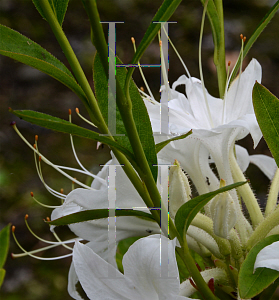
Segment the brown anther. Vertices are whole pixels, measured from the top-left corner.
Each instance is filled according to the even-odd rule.
[[[140,87],[140,90],[144,92],[144,87]]]
[[[71,109],[68,110],[69,114],[70,116],[72,112],[71,113]]]
[[[31,197],[35,197],[34,196],[33,192],[30,192]]]
[[[60,190],[61,195],[62,194],[64,193],[64,189],[62,187]]]
[[[159,44],[160,48],[162,45],[162,41],[160,39]]]
[[[231,65],[231,61],[229,61],[228,64],[229,67]]]
[[[215,293],[214,282],[214,278],[211,278],[208,282],[208,286],[212,292],[214,294],[215,294],[214,291]]]
[[[240,37],[242,41],[243,39],[243,34],[240,34]]]
[[[41,162],[41,158],[42,159],[40,155],[39,157],[39,162]]]
[[[35,135],[35,140],[38,141],[38,135]]]
[[[131,40],[134,45],[135,41],[134,37],[131,37]]]
[[[75,181],[73,179],[72,183],[75,184]],[[77,179],[75,178],[74,178],[75,180]]]
[[[34,149],[36,149],[36,144],[33,145]]]
[[[243,41],[244,43],[246,40],[246,36],[244,36]]]
[[[195,284],[191,278],[190,277],[189,281],[192,286],[197,290],[198,290],[197,286]]]
[[[234,267],[230,265],[229,264],[229,268],[232,270],[234,270]]]
[[[15,254],[11,253],[11,258],[14,259],[14,255]]]
[[[12,231],[14,234],[15,230],[15,226],[12,226]]]
[[[13,120],[10,124],[10,126],[15,126],[16,124],[15,120],[14,122]]]
[[[79,109],[77,108],[75,109],[77,114],[79,114]]]
[[[196,267],[197,267],[200,273],[202,270],[198,263],[196,263]]]
[[[25,220],[27,220],[29,216],[27,213],[25,216]]]
[[[46,217],[47,222],[50,222],[50,218],[48,217]]]

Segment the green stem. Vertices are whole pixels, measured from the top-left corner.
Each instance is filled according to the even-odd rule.
[[[225,49],[225,42],[224,25],[223,4],[223,0],[215,0],[215,3],[217,11],[219,17],[221,33],[220,31],[220,42],[218,52],[218,59],[217,70],[218,82],[220,98],[223,98],[225,93],[226,83],[226,70]]]
[[[196,265],[194,260],[191,255],[186,241],[186,238],[184,243],[183,248],[176,248],[178,254],[179,254],[188,270],[198,288],[198,289],[202,296],[204,300],[216,300],[219,298],[216,298],[206,283]]]
[[[243,200],[246,206],[248,211],[254,228],[260,224],[263,220],[263,216],[256,198],[249,184],[246,184],[242,186],[237,188],[237,189]],[[230,155],[231,170],[232,172],[233,178],[235,182],[242,181],[246,181],[246,179],[241,170],[238,164],[234,155]]]
[[[266,216],[275,209],[276,205],[277,205],[277,201],[279,189],[279,169],[277,168],[276,172],[272,181],[272,182],[269,193],[265,210],[265,216]]]
[[[267,216],[258,226],[253,233],[248,241],[247,246],[247,250],[249,250],[257,243],[266,237],[266,236],[270,231],[272,229],[279,224],[279,209],[277,208]]]

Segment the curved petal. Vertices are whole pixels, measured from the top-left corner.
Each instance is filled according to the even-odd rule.
[[[81,242],[76,242],[73,251],[73,260],[75,269],[80,282],[89,299],[101,300],[105,299],[112,300],[141,300],[142,298],[141,294],[137,287],[125,276],[104,260],[91,249],[87,246],[80,243]]]
[[[257,256],[256,259],[254,267],[254,270],[260,267],[263,267],[279,271],[279,242],[275,242],[270,245],[267,246],[260,251]]]
[[[237,162],[241,169],[243,173],[244,172],[246,171],[249,165],[250,161],[249,155],[247,150],[243,147],[239,145],[235,145],[236,154]]]
[[[254,111],[252,103],[252,90],[254,85],[256,81],[261,82],[262,72],[260,65],[256,59],[252,59],[248,66],[246,68],[244,72],[233,81],[231,85],[225,98],[225,113],[226,111],[225,119],[225,123],[228,123],[234,120],[238,119],[244,115],[249,114],[254,114]]]
[[[274,176],[277,169],[277,166],[275,161],[274,158],[264,155],[259,154],[257,155],[251,155],[250,158],[250,162],[254,164],[255,164],[271,181]]]
[[[83,300],[83,299],[79,294],[76,289],[76,284],[77,284],[79,280],[77,274],[76,274],[73,262],[72,262],[69,270],[68,277],[68,292],[71,297],[77,300]]]
[[[143,299],[173,299],[173,296],[178,295],[179,291],[179,279],[177,263],[176,264],[175,250],[176,240],[168,240],[166,237],[158,235],[153,235],[137,240],[129,249],[123,258],[124,274],[136,285],[143,291],[144,295]],[[166,259],[168,259],[168,264],[165,269],[161,268],[160,259],[161,253],[161,249],[168,251]]]

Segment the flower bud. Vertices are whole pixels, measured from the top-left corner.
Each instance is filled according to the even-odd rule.
[[[169,178],[169,210],[171,218],[174,218],[176,213],[180,207],[182,205],[186,202],[191,198],[191,190],[187,177],[181,169],[179,164],[177,160],[175,160],[174,165],[170,167]]]
[[[237,220],[237,216],[235,207],[234,202],[228,191],[223,193],[219,194],[213,198],[210,208],[211,214],[213,221],[213,225],[214,233],[218,236],[227,239],[229,235],[230,231],[234,226]],[[220,182],[220,187],[225,186],[225,182],[222,178]]]

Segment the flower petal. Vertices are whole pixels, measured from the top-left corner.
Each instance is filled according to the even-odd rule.
[[[163,300],[172,299],[176,299],[174,296],[178,295],[179,291],[179,277],[175,254],[175,250],[176,240],[168,240],[166,237],[158,235],[152,235],[145,238],[143,238],[137,241],[132,245],[124,256],[123,259],[124,274],[136,285],[141,289],[144,294],[143,299],[158,299]],[[160,264],[160,249],[166,249],[168,252],[168,270],[162,270]]]
[[[87,246],[80,243],[81,242],[76,242],[73,251],[73,258],[74,266],[80,282],[89,299],[100,300],[106,299],[111,300],[139,300],[143,299],[141,293],[133,283],[129,279],[100,257],[91,249]],[[113,272],[117,275],[113,278],[109,278],[108,274]]]
[[[250,158],[250,162],[254,164],[271,180],[272,180],[277,169],[277,166],[275,161],[274,158],[264,155],[258,154],[260,155],[251,155]]]
[[[263,267],[279,271],[279,242],[275,242],[267,246],[260,251],[257,256],[256,259],[254,267],[254,270],[260,267]]]

